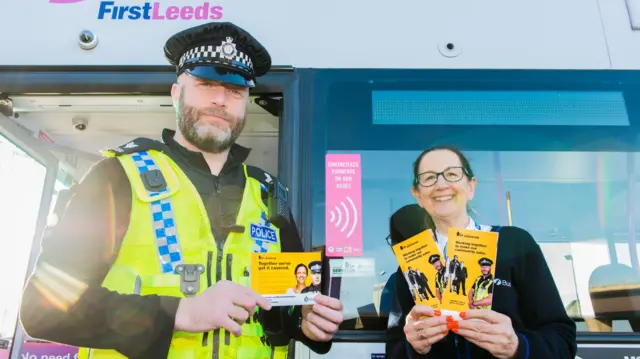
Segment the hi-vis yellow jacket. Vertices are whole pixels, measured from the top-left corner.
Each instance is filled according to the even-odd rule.
[[[249,287],[250,256],[252,252],[280,252],[280,230],[266,220],[266,208],[260,192],[267,189],[258,180],[249,176],[245,165],[246,184],[236,223],[246,226],[243,233],[230,233],[223,246],[217,245],[212,233],[207,213],[197,190],[181,169],[167,156],[158,150],[144,151],[117,155],[129,179],[133,192],[130,225],[120,247],[117,258],[102,284],[105,288],[125,294],[155,295],[182,297],[201,293],[217,281],[226,279]],[[263,328],[254,316],[242,325],[243,336],[237,338],[223,329],[205,333],[174,332],[168,359],[286,359],[288,346],[270,347],[265,339]],[[81,348],[79,357],[92,359],[125,358],[116,351]],[[167,186],[162,186],[158,180],[160,172]],[[114,151],[106,154],[113,156]]]
[[[473,301],[479,301],[483,299],[488,298],[489,294],[488,288],[493,284],[493,276],[489,275],[486,279],[481,274],[474,282],[472,287],[473,291]],[[477,306],[476,309],[490,309],[492,306]]]

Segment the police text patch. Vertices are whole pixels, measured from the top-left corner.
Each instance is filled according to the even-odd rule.
[[[269,242],[276,243],[277,242],[277,238],[275,229],[262,226],[251,223],[250,226],[250,237],[256,240],[261,240]]]

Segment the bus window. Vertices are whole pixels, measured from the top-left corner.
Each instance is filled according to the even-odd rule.
[[[638,263],[637,229],[640,223],[640,148],[640,87],[615,78],[616,74],[593,73],[592,77],[559,71],[506,73],[486,71],[365,71],[353,72],[325,70],[316,73],[313,139],[313,193],[312,244],[319,247],[325,243],[325,222],[332,220],[325,215],[325,155],[356,153],[361,156],[362,196],[363,256],[374,267],[366,277],[342,279],[341,298],[345,306],[345,321],[340,329],[356,331],[383,330],[390,324],[388,315],[393,299],[393,280],[398,264],[385,239],[389,232],[389,217],[396,210],[415,201],[410,191],[413,162],[422,150],[437,144],[449,144],[460,148],[469,158],[478,180],[476,195],[471,203],[474,218],[481,224],[518,226],[529,231],[539,244],[546,258],[568,314],[576,321],[579,332],[640,332],[640,269]]]
[[[26,275],[42,198],[47,168],[0,134],[0,224],[3,234],[0,238],[0,271],[0,279],[3,289],[0,298],[0,339],[11,340],[16,329],[21,296]],[[6,349],[0,349],[0,352],[10,350],[10,346]]]

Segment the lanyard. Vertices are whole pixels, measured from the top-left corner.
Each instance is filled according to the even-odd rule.
[[[469,224],[473,224],[473,228],[474,226],[476,230],[481,230],[481,226],[472,219],[470,219],[471,223]],[[443,256],[445,258],[445,262],[446,264],[447,255],[448,239],[447,237],[447,241],[445,244]],[[435,236],[437,242],[437,231],[434,232]],[[467,228],[468,230],[470,226],[467,226]]]

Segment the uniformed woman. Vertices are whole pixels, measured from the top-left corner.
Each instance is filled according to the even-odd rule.
[[[452,227],[489,231],[498,231],[500,238],[495,266],[491,267],[487,261],[479,263],[488,274],[495,269],[492,281],[479,280],[485,287],[475,287],[469,291],[470,307],[474,308],[460,314],[460,319],[441,315],[440,311],[421,305],[415,305],[403,276],[397,276],[396,294],[402,313],[404,331],[394,337],[391,334],[386,346],[387,357],[399,358],[456,358],[479,359],[486,358],[517,359],[568,359],[576,357],[576,325],[567,315],[555,284],[539,246],[528,232],[520,228],[483,225],[475,222],[468,214],[467,205],[474,197],[477,181],[467,159],[459,150],[451,147],[436,147],[423,151],[414,164],[414,180],[412,191],[420,207],[424,208],[422,221],[433,233],[441,253],[446,253],[448,229]],[[492,296],[491,309],[476,309],[486,306],[488,295]],[[407,238],[418,233],[407,233]]]

